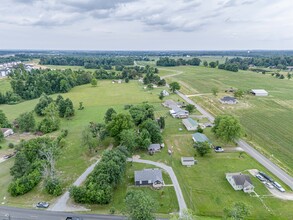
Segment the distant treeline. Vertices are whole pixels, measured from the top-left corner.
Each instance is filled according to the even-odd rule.
[[[88,69],[93,68],[91,69],[101,68],[108,69],[112,69],[112,66],[121,65],[134,65],[134,58],[130,57],[85,57],[65,56],[46,56],[40,58],[40,64],[43,65],[54,65],[75,66],[83,66]]]
[[[250,65],[256,66],[259,67],[270,67],[280,69],[286,69],[287,66],[293,66],[293,56],[277,56],[275,57],[269,57],[263,58],[265,57],[259,58],[242,58],[238,57],[226,60],[226,64],[235,64],[237,65],[239,69],[246,70],[248,69]]]
[[[198,58],[186,59],[178,58],[180,59],[175,59],[167,57],[161,57],[156,63],[157,66],[177,66],[188,65],[199,66],[201,62],[202,61]]]
[[[0,57],[0,64],[13,62],[22,61],[28,61],[29,59],[24,57],[14,56],[10,56],[8,57]]]

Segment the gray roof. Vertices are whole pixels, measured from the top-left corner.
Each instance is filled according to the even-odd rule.
[[[245,182],[246,184],[247,185],[246,181],[247,182],[252,185],[252,182],[249,176],[249,175],[244,174],[241,173],[237,174],[232,175],[232,177],[234,180],[236,185],[240,185],[244,186]]]
[[[194,157],[181,157],[182,162],[183,161],[187,161],[185,162],[190,161],[195,161]]]
[[[148,150],[151,151],[149,150],[156,151],[157,151],[161,149],[161,148],[160,144],[153,144],[149,145]]]
[[[233,97],[228,96],[226,96],[220,99],[222,100],[220,101],[227,102],[231,101],[236,102],[237,100],[237,99]]]
[[[198,132],[193,134],[192,135],[193,139],[197,142],[203,142],[207,141],[207,142],[211,143],[210,140],[205,136],[207,135]]]
[[[192,127],[196,127],[196,129],[198,125],[197,121],[196,121],[191,118],[186,118],[188,119],[183,119],[182,121],[185,126]]]
[[[135,171],[134,176],[135,182],[138,181],[147,181],[151,180],[152,183],[158,180],[163,183],[162,172],[160,169],[143,169],[145,170]]]

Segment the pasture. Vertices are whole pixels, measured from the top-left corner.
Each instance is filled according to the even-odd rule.
[[[3,93],[7,91],[10,91],[11,89],[10,83],[9,79],[5,78],[0,78],[0,92]]]
[[[192,99],[202,105],[213,114],[216,115],[227,113],[236,115],[245,129],[246,133],[246,140],[251,143],[269,157],[281,166],[291,174],[293,174],[293,152],[292,148],[293,138],[293,127],[292,123],[293,105],[292,80],[284,79],[277,79],[267,74],[263,74],[247,71],[240,71],[236,73],[223,70],[201,67],[177,67],[175,68],[164,68],[165,75],[169,69],[169,73],[183,73],[165,79],[170,82],[177,81],[181,84],[183,94],[191,95]],[[223,91],[232,87],[238,89],[249,90],[254,88],[259,89],[266,89],[269,93],[269,97],[255,97],[248,94],[245,98],[241,99],[239,104],[231,106],[223,105],[219,103],[218,99],[229,94]],[[219,92],[217,98],[212,95],[212,88],[218,88]]]

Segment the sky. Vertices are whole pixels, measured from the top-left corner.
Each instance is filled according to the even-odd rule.
[[[63,50],[251,50],[255,49],[276,50],[288,50],[293,49],[293,0],[287,0],[162,0],[1,0],[0,15],[0,49],[40,49]]]

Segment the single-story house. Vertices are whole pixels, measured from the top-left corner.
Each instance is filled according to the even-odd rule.
[[[169,92],[165,90],[162,91],[163,96],[169,96]]]
[[[253,95],[258,96],[268,96],[268,92],[266,90],[262,89],[252,89],[251,92]]]
[[[176,102],[172,100],[167,100],[163,103],[161,104],[165,107],[171,108],[175,106],[177,106]]]
[[[173,106],[171,110],[169,111],[172,116],[172,117],[177,118],[187,118],[189,116],[189,112],[186,110],[184,110],[176,106]]]
[[[253,192],[254,188],[254,187],[251,180],[249,175],[244,174],[240,173],[226,173],[226,178],[230,184],[234,189],[235,190],[242,190],[246,193],[248,193]]]
[[[218,100],[223,104],[237,104],[238,100],[235,98],[230,96],[226,96]]]
[[[152,186],[155,188],[159,188],[163,186],[164,184],[164,182],[162,176],[162,171],[159,169],[143,169],[145,170],[135,171],[134,175],[135,185],[138,186]]]
[[[187,166],[191,166],[197,163],[197,161],[193,158],[195,157],[181,157],[181,161],[182,165]]]
[[[188,131],[193,131],[197,130],[198,126],[198,125],[197,121],[196,121],[191,118],[186,118],[188,119],[182,119],[182,122]]]
[[[161,145],[159,144],[150,144],[148,148],[148,152],[150,153],[154,153],[160,151],[161,151]]]
[[[1,128],[2,134],[3,132],[4,137],[7,137],[13,134],[14,134],[13,130],[9,128]]]
[[[197,133],[192,134],[192,138],[195,143],[207,142],[211,145],[212,144],[210,140],[206,137],[207,136],[201,133],[197,132]]]

